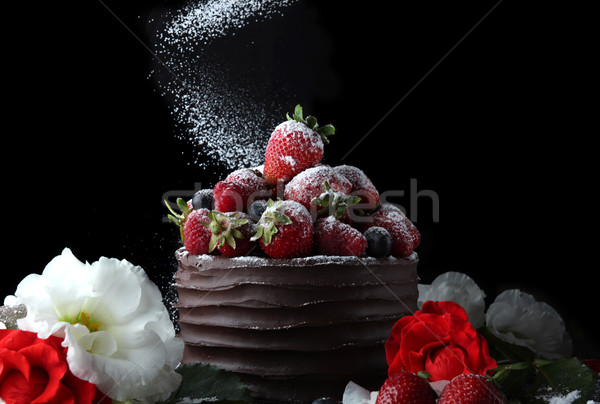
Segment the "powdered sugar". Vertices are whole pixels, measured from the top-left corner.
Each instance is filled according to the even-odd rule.
[[[576,390],[564,395],[558,395],[554,393],[550,393],[546,395],[542,394],[538,398],[542,400],[548,404],[571,404],[575,401],[580,397],[580,392]]]
[[[344,177],[336,173],[330,166],[324,165],[320,165],[305,170],[298,174],[286,185],[284,194],[286,199],[295,200],[299,202],[308,209],[311,209],[311,202],[313,198],[318,197],[325,191],[324,182],[328,181],[331,187],[345,194],[350,194],[353,185]]]
[[[308,146],[306,142],[302,142],[303,145],[308,147],[307,153],[312,153],[316,150],[323,150],[324,146],[321,136],[311,129],[304,123],[293,120],[288,120],[279,124],[275,129],[273,133],[274,134],[278,131],[285,133],[292,139],[301,138],[309,141]]]
[[[374,185],[364,172],[364,171],[355,166],[345,165],[334,166],[333,169],[348,179],[352,183],[354,188],[360,189],[364,189],[372,187],[374,188]]]
[[[230,43],[237,31],[251,24],[260,24],[274,17],[283,15],[283,9],[297,0],[220,0],[216,1],[190,1],[178,10],[173,10],[164,15],[165,25],[159,30],[153,50],[157,56],[155,70],[151,73],[162,93],[172,105],[171,111],[180,132],[177,136],[190,142],[197,157],[194,163],[201,165],[210,160],[220,165],[225,165],[228,170],[259,165],[263,162],[265,148],[272,129],[283,117],[277,119],[279,113],[290,107],[286,99],[284,105],[278,105],[278,98],[292,98],[282,89],[280,94],[274,94],[271,87],[262,82],[258,82],[249,69],[260,69],[260,64],[247,59],[255,54],[247,50],[255,44],[243,42],[239,47],[249,53],[243,55],[230,51]],[[237,37],[238,42],[246,39]]]

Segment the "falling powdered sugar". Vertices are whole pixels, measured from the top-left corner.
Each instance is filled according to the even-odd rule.
[[[154,47],[155,67],[151,74],[164,97],[169,101],[174,119],[179,128],[178,137],[190,142],[197,160],[192,163],[201,165],[208,160],[224,165],[227,170],[262,165],[268,139],[273,129],[282,119],[281,112],[288,109],[294,98],[277,80],[272,67],[263,61],[258,50],[268,35],[265,21],[283,15],[283,10],[298,0],[237,0],[203,1],[189,1],[180,9],[168,11],[159,18],[162,24],[157,30]]]

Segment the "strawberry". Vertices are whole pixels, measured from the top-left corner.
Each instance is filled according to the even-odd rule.
[[[398,257],[407,257],[411,255],[414,250],[420,243],[420,234],[414,224],[408,219],[403,211],[395,205],[388,203],[383,203],[371,216],[360,218],[364,221],[358,225],[364,231],[370,227],[377,226],[382,227],[388,231],[392,238],[392,244],[391,255]]]
[[[504,404],[508,401],[502,393],[488,377],[475,374],[462,374],[453,378],[443,389],[437,404]]]
[[[313,227],[310,214],[307,209],[296,201],[286,200],[279,200],[275,203],[272,199],[268,199],[267,206],[257,224],[257,230],[252,239],[259,240],[261,246],[264,252],[271,258],[289,258],[305,256],[309,254],[312,250],[313,244]]]
[[[260,190],[265,190],[267,187],[267,185],[259,170],[247,168],[242,168],[229,173],[225,179],[227,181],[231,181],[239,183],[243,183],[255,189]]]
[[[284,194],[284,199],[297,201],[309,210],[309,212],[314,213],[318,206],[311,202],[326,192],[325,185],[325,181],[332,189],[348,195],[352,188],[352,184],[343,176],[336,173],[329,165],[320,165],[318,166],[309,168],[298,174],[290,181],[286,184]]]
[[[332,216],[318,219],[314,226],[314,236],[315,246],[317,253],[325,255],[348,256],[361,256],[365,252],[367,245],[366,239],[361,232],[348,224],[341,221]]]
[[[197,209],[190,209],[188,203],[182,199],[178,197],[177,204],[182,213],[176,213],[170,206],[166,200],[164,202],[171,213],[167,217],[180,229],[180,236],[185,248],[190,254],[195,255],[208,254],[210,250],[209,246],[212,235],[211,231],[205,225],[210,221],[209,216],[210,210],[205,208]]]
[[[212,234],[209,246],[209,252],[213,252],[215,248],[224,255],[232,257],[247,255],[255,246],[256,242],[250,239],[254,233],[254,227],[249,215],[243,212],[230,212],[224,213],[217,211],[213,211],[208,214],[209,221],[206,225],[210,230]]]
[[[299,173],[319,163],[323,157],[324,145],[328,143],[328,136],[333,135],[335,131],[334,127],[330,125],[320,127],[313,116],[303,117],[302,107],[297,105],[292,116],[287,115],[287,120],[277,126],[271,135],[267,145],[263,170],[265,179],[268,184],[274,186],[280,181],[287,182]]]
[[[435,404],[437,399],[436,393],[430,386],[425,379],[411,372],[405,371],[391,374],[385,381],[379,391],[377,397],[375,404]]]
[[[183,230],[184,238],[184,245],[186,249],[190,254],[195,255],[208,254],[210,251],[210,241],[212,237],[211,231],[206,227],[206,223],[210,220],[208,216],[211,210],[204,208],[203,208],[190,211],[185,221]]]
[[[271,193],[267,188],[267,184],[260,174],[251,169],[239,169],[231,173],[223,180],[218,182],[213,189],[214,209],[220,212],[226,212],[245,211],[254,199],[260,199],[271,195]]]
[[[361,199],[361,205],[363,205],[365,209],[374,209],[379,202],[379,193],[378,191],[372,182],[362,170],[354,166],[346,165],[334,166],[333,169],[336,173],[343,175],[352,184],[351,195],[359,196]]]
[[[313,198],[311,202],[311,210],[314,204],[315,205],[321,208],[316,214],[320,216],[332,216],[346,223],[350,222],[349,209],[360,201],[361,198],[357,196],[350,196],[334,189],[330,186],[328,181],[325,181],[323,185],[325,191],[318,197]]]

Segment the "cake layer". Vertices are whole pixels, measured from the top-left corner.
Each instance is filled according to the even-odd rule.
[[[257,257],[246,257],[228,258],[221,256],[208,255],[196,256],[188,254],[185,250],[179,250],[176,255],[180,263],[184,268],[201,270],[180,271],[175,279],[187,288],[202,290],[219,290],[241,285],[250,284],[276,286],[330,287],[332,288],[391,284],[414,283],[417,279],[416,267],[417,259],[416,252],[406,259],[386,258],[382,259],[350,257],[315,256],[290,259],[273,259]]]
[[[377,346],[382,344],[394,324],[395,320],[375,321],[358,323],[338,324],[328,327],[306,327],[275,330],[263,330],[195,325],[184,322],[180,324],[180,334],[187,344],[193,346],[222,347],[228,347],[249,350],[284,350],[307,351],[318,351],[340,349],[357,346]]]
[[[200,347],[186,345],[184,356],[184,363],[208,362],[228,371],[265,377],[315,377],[315,375],[344,376],[351,377],[356,374],[371,372],[378,369],[386,368],[385,352],[382,346],[352,348],[317,352],[243,350],[237,349]]]
[[[256,400],[310,401],[322,396],[336,394],[350,381],[356,381],[367,375],[382,384],[387,368],[383,346],[394,324],[400,317],[415,312],[417,297],[417,254],[405,259],[316,256],[283,260],[257,257],[230,258],[213,255],[192,256],[183,249],[176,252],[178,267],[175,280],[178,297],[180,336],[185,342],[184,363],[200,362],[212,364],[240,375],[247,382]]]
[[[314,325],[320,326],[353,322],[376,321],[396,319],[410,312],[410,307],[397,301],[387,301],[374,300],[366,301],[326,302],[293,308],[274,308],[260,309],[235,306],[203,306],[192,308],[179,307],[179,321],[184,323],[225,327],[273,330]]]
[[[364,285],[360,288],[334,287],[312,287],[271,286],[267,289],[261,284],[247,284],[216,289],[199,289],[186,282],[186,287],[179,290],[178,302],[179,306],[189,308],[201,306],[236,306],[253,308],[298,307],[325,302],[355,300],[361,301],[368,300],[382,300],[397,301],[396,296],[404,296],[413,291],[413,286],[409,283],[388,284],[386,289],[381,284],[371,285]]]

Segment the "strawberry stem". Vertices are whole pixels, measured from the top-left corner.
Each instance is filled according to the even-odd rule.
[[[209,244],[209,252],[212,252],[216,248],[222,248],[226,243],[235,250],[236,246],[235,238],[241,239],[244,237],[242,233],[238,228],[243,225],[248,223],[249,221],[245,219],[240,219],[240,212],[224,213],[214,210],[206,215],[210,218],[210,221],[202,224],[211,230],[212,235]]]
[[[175,225],[179,228],[181,241],[185,243],[185,239],[183,230],[187,217],[190,211],[186,201],[181,198],[177,198],[177,205],[181,211],[181,214],[174,211],[169,202],[165,198],[163,201],[165,205],[170,212],[168,215],[168,219]]]
[[[298,122],[303,123],[308,127],[316,132],[320,135],[322,140],[325,145],[329,143],[328,137],[335,134],[335,128],[330,124],[323,126],[319,126],[317,120],[314,116],[310,115],[304,119],[302,107],[298,104],[295,108],[291,118],[286,112],[286,120],[294,120]]]
[[[333,216],[337,219],[341,219],[346,212],[348,208],[360,202],[361,198],[357,196],[351,196],[332,188],[327,180],[323,183],[325,191],[318,197],[313,198],[311,202],[322,208],[318,212],[319,215],[329,215]]]
[[[257,230],[251,240],[257,240],[262,238],[264,245],[268,245],[272,241],[272,237],[278,232],[277,224],[281,226],[291,224],[292,220],[286,215],[279,210],[283,208],[283,201],[279,199],[276,203],[272,199],[268,199],[267,206],[257,224]]]

